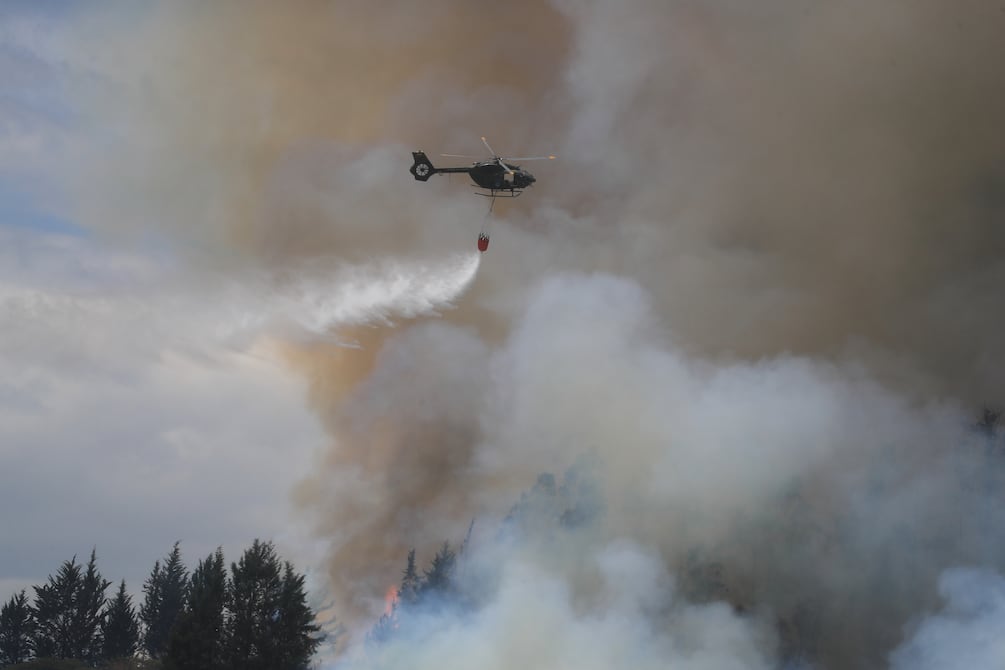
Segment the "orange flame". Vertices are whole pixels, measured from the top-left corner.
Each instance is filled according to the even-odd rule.
[[[385,594],[384,601],[385,599],[385,605],[384,614],[390,616],[392,612],[398,596],[398,592],[396,587],[392,585],[388,589]]]

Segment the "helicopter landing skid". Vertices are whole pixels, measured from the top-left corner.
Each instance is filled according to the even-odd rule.
[[[518,191],[510,189],[506,190],[492,190],[488,193],[477,192],[474,194],[491,198],[488,215],[492,212],[496,198],[514,198],[518,197],[522,194],[522,190]]]
[[[503,198],[515,198],[521,196],[523,191],[515,191],[507,190],[505,191],[491,191],[490,193],[476,192],[474,193],[477,195],[494,198],[498,197]]]

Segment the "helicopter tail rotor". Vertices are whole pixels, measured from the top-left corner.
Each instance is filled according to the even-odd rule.
[[[410,170],[416,180],[425,182],[437,171],[424,152],[420,151],[412,152],[413,156],[414,162]]]

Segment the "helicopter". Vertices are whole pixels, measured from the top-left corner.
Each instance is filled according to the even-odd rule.
[[[556,159],[555,155],[513,158],[501,157],[492,148],[484,136],[480,138],[491,155],[490,159],[473,163],[466,167],[435,167],[422,150],[412,152],[414,162],[409,170],[416,180],[426,182],[433,174],[443,174],[464,173],[468,174],[476,186],[490,192],[475,194],[493,198],[489,209],[490,213],[496,197],[517,197],[522,194],[523,190],[536,182],[536,178],[529,172],[514,164],[505,161],[550,160]],[[478,238],[478,249],[482,252],[487,250],[489,238],[487,232],[483,229]],[[441,156],[459,158],[477,158],[473,156],[453,154],[441,154]]]

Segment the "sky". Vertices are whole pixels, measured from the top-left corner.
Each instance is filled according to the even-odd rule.
[[[430,616],[410,667],[512,666],[543,654],[566,666],[713,667],[915,667],[919,656],[994,662],[1001,650],[979,642],[998,616],[1005,548],[992,513],[1004,473],[988,466],[972,427],[982,408],[1005,404],[1003,287],[1005,11],[991,0],[810,3],[676,0],[523,0],[490,6],[451,0],[313,3],[6,3],[0,11],[0,333],[0,503],[5,539],[0,561],[0,597],[45,578],[65,558],[96,548],[105,577],[137,585],[177,539],[190,565],[220,544],[231,558],[256,537],[271,539],[310,576],[313,592],[350,632],[340,651],[351,657],[413,546],[425,562],[445,539],[457,543],[476,520],[471,568],[488,586],[480,616],[465,622]],[[488,207],[459,175],[416,182],[408,173],[412,152],[480,154],[484,135],[504,155],[558,155],[558,160],[526,164],[538,181],[519,198]],[[605,511],[578,534],[503,544],[494,530],[544,473],[550,473]],[[492,247],[479,256],[474,239],[487,225]],[[394,646],[377,667],[402,667]],[[539,628],[522,624],[525,611],[540,611]]]
[[[3,550],[0,556],[0,582],[5,599],[17,589],[41,583],[72,555],[82,559],[95,547],[104,576],[114,581],[125,578],[135,594],[153,565],[179,539],[189,564],[222,545],[233,558],[257,536],[281,542],[290,529],[288,492],[324,439],[317,421],[305,407],[305,384],[284,369],[267,342],[252,343],[242,334],[250,297],[238,308],[221,288],[215,296],[191,285],[171,251],[152,239],[123,243],[105,238],[74,215],[65,179],[73,177],[72,170],[100,169],[100,165],[68,167],[77,148],[108,128],[89,126],[77,90],[101,81],[101,74],[65,40],[90,12],[79,3],[12,3],[0,9],[0,69],[5,86],[0,101],[0,312],[2,324],[0,415]]]
[[[310,575],[320,569],[316,545],[293,510],[292,489],[310,471],[327,438],[318,416],[309,407],[307,381],[288,365],[281,339],[307,344],[317,338],[355,351],[359,344],[330,331],[332,324],[384,323],[449,307],[449,297],[463,290],[477,269],[478,256],[451,252],[431,260],[389,258],[368,266],[334,263],[281,285],[263,274],[215,272],[188,257],[194,250],[146,223],[146,201],[109,224],[83,215],[81,190],[91,175],[107,169],[99,156],[110,141],[130,139],[127,131],[96,118],[95,99],[121,86],[125,95],[135,94],[121,79],[132,75],[109,65],[115,58],[87,41],[97,32],[127,33],[150,15],[140,7],[111,3],[89,7],[71,3],[6,3],[0,15],[0,64],[6,84],[0,100],[0,287],[3,327],[0,450],[5,538],[0,563],[2,598],[45,581],[65,559],[85,559],[94,547],[105,578],[125,580],[137,599],[155,560],[163,559],[177,540],[189,567],[221,545],[232,560],[257,537],[275,541],[281,554]]]

